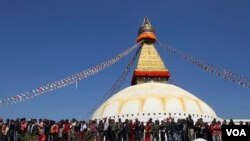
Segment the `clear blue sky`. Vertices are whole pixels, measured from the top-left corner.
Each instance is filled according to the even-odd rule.
[[[177,49],[184,51],[205,61],[244,75],[250,76],[250,5],[248,0],[237,1],[233,0],[172,0],[152,1],[146,0],[136,1],[132,0],[122,1],[108,0],[104,1],[60,0],[0,0],[0,99],[15,95],[21,92],[55,81],[99,63],[113,56],[135,44],[138,27],[142,24],[143,16],[148,16],[157,31],[158,40],[163,43],[167,43]],[[131,57],[130,55],[108,69],[98,74],[79,82],[77,90],[73,85],[30,100],[0,109],[0,117],[7,118],[25,117],[58,119],[69,118],[86,119],[89,111],[119,76]],[[221,118],[250,118],[250,89],[238,85],[206,72],[162,49],[158,48],[166,65],[171,71],[173,79],[181,87],[192,93],[209,104]],[[131,73],[130,73],[123,87],[130,86]]]

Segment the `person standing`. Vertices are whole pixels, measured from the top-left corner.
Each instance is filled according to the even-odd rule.
[[[68,141],[69,139],[69,135],[70,125],[69,120],[65,120],[65,123],[63,125],[63,139],[64,141]]]
[[[104,135],[104,124],[102,120],[100,120],[97,128],[98,134],[98,141],[103,141]]]
[[[63,140],[63,136],[64,124],[64,120],[61,120],[59,126],[58,139],[58,140],[62,141],[60,140]]]
[[[123,137],[124,124],[122,122],[120,118],[118,120],[118,141],[122,141]]]
[[[212,133],[210,128],[208,124],[209,123],[205,123],[205,130],[204,128],[205,135],[205,139],[208,141],[213,141],[212,137]]]
[[[9,130],[9,128],[8,123],[5,123],[2,127],[1,134],[2,132],[2,141],[8,141],[8,137],[7,134]]]
[[[51,122],[52,125],[50,129],[50,141],[57,141],[57,137],[59,129],[59,128],[56,122],[54,121]]]
[[[104,121],[104,141],[109,141],[108,130],[109,124],[107,120],[107,118],[105,118]]]
[[[192,115],[189,115],[187,120],[188,130],[188,136],[190,141],[195,140],[194,126],[194,122],[191,116]]]
[[[27,123],[25,118],[24,117],[21,121],[21,131],[20,133],[23,137],[25,133],[26,133],[27,129]]]
[[[139,141],[139,121],[136,117],[134,124],[135,128],[134,133],[135,131],[135,141]]]
[[[95,140],[97,139],[97,128],[95,120],[91,120],[89,121],[90,125],[89,123],[89,130],[90,128],[92,138]]]
[[[160,129],[159,120],[156,120],[154,125],[153,126],[152,130],[153,140],[153,141],[157,140],[155,141],[159,141],[159,133]]]
[[[9,139],[10,141],[14,141],[14,138],[15,126],[14,120],[10,120],[9,129]]]
[[[119,128],[118,130],[119,126],[118,128],[118,122],[115,122],[114,118],[112,121],[111,128],[111,141],[117,141],[118,140],[117,136],[118,138],[118,132]]]
[[[180,119],[178,119],[176,124],[177,130],[177,139],[178,141],[182,141],[183,139],[182,140],[183,130],[183,121]]]
[[[151,137],[151,127],[149,122],[147,122],[145,128],[145,140],[143,141],[150,141]]]
[[[178,133],[177,129],[177,125],[175,121],[174,122],[174,118],[171,118],[171,120],[169,124],[169,139],[172,141],[177,141],[177,135]]]
[[[126,119],[124,123],[123,134],[123,141],[129,141],[129,138],[130,128],[128,119]]]
[[[188,131],[187,120],[183,120],[183,126],[182,133],[182,137],[183,141],[189,141],[188,136]]]
[[[228,126],[229,125],[235,125],[234,121],[232,120],[234,119],[230,119]]]
[[[199,118],[195,125],[196,131],[196,138],[204,138],[205,131],[204,133],[205,129],[205,128],[202,118],[200,120]]]
[[[165,140],[165,136],[166,132],[165,134],[166,129],[166,125],[164,121],[165,120],[162,120],[160,126],[160,137],[161,141],[165,141],[166,139]]]
[[[212,126],[213,136],[213,141],[221,141],[221,124],[219,120],[218,122],[217,122]]]
[[[19,134],[21,130],[21,125],[20,120],[21,119],[17,118],[14,123],[15,124],[14,137],[14,141],[20,141]]]
[[[145,130],[144,122],[140,122],[138,129],[139,127],[138,131],[139,129],[139,140],[137,141],[143,141],[144,139],[144,128]]]
[[[135,141],[135,125],[132,120],[130,120],[129,125],[130,129],[129,136],[129,141]]]

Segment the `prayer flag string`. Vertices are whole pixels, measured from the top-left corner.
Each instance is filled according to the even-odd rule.
[[[200,68],[215,75],[223,78],[227,80],[229,80],[235,83],[247,88],[250,88],[250,77],[245,76],[222,68],[212,64],[210,64],[194,57],[190,55],[180,51],[167,45],[163,45],[163,44],[158,42],[159,45],[164,49],[190,62],[199,68]]]
[[[126,56],[130,53],[142,43],[140,42],[134,45],[130,48],[122,52],[116,56],[104,62],[87,69],[73,75],[69,76],[65,78],[49,84],[47,84],[43,86],[17,94],[16,96],[13,96],[3,99],[0,100],[0,107],[5,106],[12,104],[16,104],[16,103],[32,99],[33,98],[44,94],[67,86],[75,83],[86,78],[99,72],[109,67],[120,60],[121,59]]]

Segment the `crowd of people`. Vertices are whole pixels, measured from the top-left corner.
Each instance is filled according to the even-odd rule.
[[[6,120],[0,119],[0,141],[191,141],[197,138],[202,138],[208,141],[221,141],[221,125],[226,124],[226,121],[221,122],[214,119],[210,124],[203,122],[202,118],[194,122],[190,115],[185,119],[179,119],[176,121],[171,117],[161,121],[157,120],[154,121],[150,118],[146,123],[142,122],[137,119],[133,120],[126,119],[123,123],[119,118],[118,122],[113,119],[96,120],[84,121],[77,121],[76,119],[68,120],[55,121],[46,119],[25,119],[25,118],[13,120],[7,119]],[[228,124],[233,125],[234,123],[232,119]]]

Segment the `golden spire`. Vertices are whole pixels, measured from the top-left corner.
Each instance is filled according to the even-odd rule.
[[[151,82],[151,81],[156,82],[167,83],[167,81],[170,75],[170,73],[166,67],[165,67],[164,63],[156,49],[154,45],[155,41],[156,41],[155,30],[148,20],[145,16],[144,20],[143,25],[139,28],[137,41],[143,41],[142,43],[142,47],[138,61],[136,69],[134,72],[131,84],[133,85],[142,83]]]

